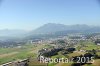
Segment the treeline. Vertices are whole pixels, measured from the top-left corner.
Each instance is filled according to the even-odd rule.
[[[52,49],[48,51],[46,51],[40,54],[41,55],[46,57],[50,57],[58,54],[58,52],[63,50],[63,48],[56,48]]]
[[[75,48],[69,48],[65,49],[64,47],[59,48],[61,47],[57,48],[55,48],[47,50],[43,50],[43,49],[39,51],[39,56],[50,57],[56,55],[58,55],[58,52],[61,51],[67,51],[68,53],[71,52],[75,51]]]

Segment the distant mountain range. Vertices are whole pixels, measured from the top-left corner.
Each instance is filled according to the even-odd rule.
[[[39,36],[37,37],[44,36],[46,35],[47,37],[49,34],[49,36],[53,35],[51,36],[60,35],[66,35],[68,33],[93,33],[100,32],[100,26],[89,26],[84,24],[80,25],[79,24],[75,25],[67,25],[59,24],[51,23],[47,23],[49,24],[44,24],[44,25],[32,31],[28,32],[29,31],[19,30],[10,30],[8,29],[4,30],[0,30],[0,39],[10,37],[23,37],[27,36],[31,37],[35,37]]]
[[[46,24],[42,26],[31,32],[33,34],[51,34],[59,32],[64,32],[68,33],[71,32],[69,33],[74,32],[84,32],[82,33],[87,32],[100,32],[100,27],[98,26],[89,26],[84,24],[80,25],[76,24],[78,25],[69,25],[57,24],[53,23],[50,23]]]

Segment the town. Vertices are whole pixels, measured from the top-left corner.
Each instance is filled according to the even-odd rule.
[[[68,59],[74,58],[73,61],[69,62],[70,63],[65,63],[65,65],[66,65],[70,64],[71,66],[82,65],[91,65],[95,63],[95,61],[98,61],[99,63],[100,59],[99,61],[100,57],[100,36],[99,34],[95,34],[95,33],[90,35],[78,34],[69,34],[65,36],[59,36],[55,38],[43,39],[27,40],[26,44],[27,43],[31,45],[36,47],[35,48],[38,46],[42,46],[40,45],[44,46],[40,48],[42,49],[38,49],[36,55],[37,56],[32,57],[33,54],[34,56],[34,53],[31,53],[31,56],[27,56],[26,55],[26,59],[24,58],[26,60],[19,60],[18,62],[19,66],[21,65],[25,66],[23,65],[35,66],[35,65],[39,65],[43,64],[45,66],[49,65],[48,66],[54,65],[53,66],[57,64],[61,64],[60,62],[54,63],[50,63],[49,64],[50,60],[47,60],[48,63],[40,63],[41,59],[40,61],[41,56],[49,58],[57,58],[56,60],[60,59],[61,58],[70,58]],[[12,62],[1,65],[2,66],[7,66],[5,65],[9,66],[9,64],[11,65],[15,63],[16,63],[16,59],[14,63],[14,61]],[[19,44],[15,44],[17,45],[13,47],[19,48],[22,48],[23,46],[18,43]],[[35,60],[39,63],[35,64],[34,60]],[[12,45],[7,47],[9,48],[11,47],[12,49]],[[6,47],[4,46],[4,48],[8,48]],[[33,50],[31,51],[37,50],[35,49]],[[80,59],[78,58],[79,56],[80,58]],[[31,48],[33,49],[33,47]],[[63,62],[62,64],[64,64]]]

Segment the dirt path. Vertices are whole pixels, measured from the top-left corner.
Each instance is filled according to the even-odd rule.
[[[1,53],[0,58],[2,58],[14,55],[18,53],[19,52],[13,52],[11,53],[6,54],[2,54]]]

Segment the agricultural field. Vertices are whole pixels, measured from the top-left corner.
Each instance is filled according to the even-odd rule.
[[[0,64],[6,63],[7,62],[20,60],[25,59],[29,57],[37,57],[38,50],[43,48],[44,47],[48,47],[45,45],[37,45],[39,44],[35,45],[31,44],[27,44],[23,46],[22,45],[19,49],[19,47],[9,48],[0,48]]]

